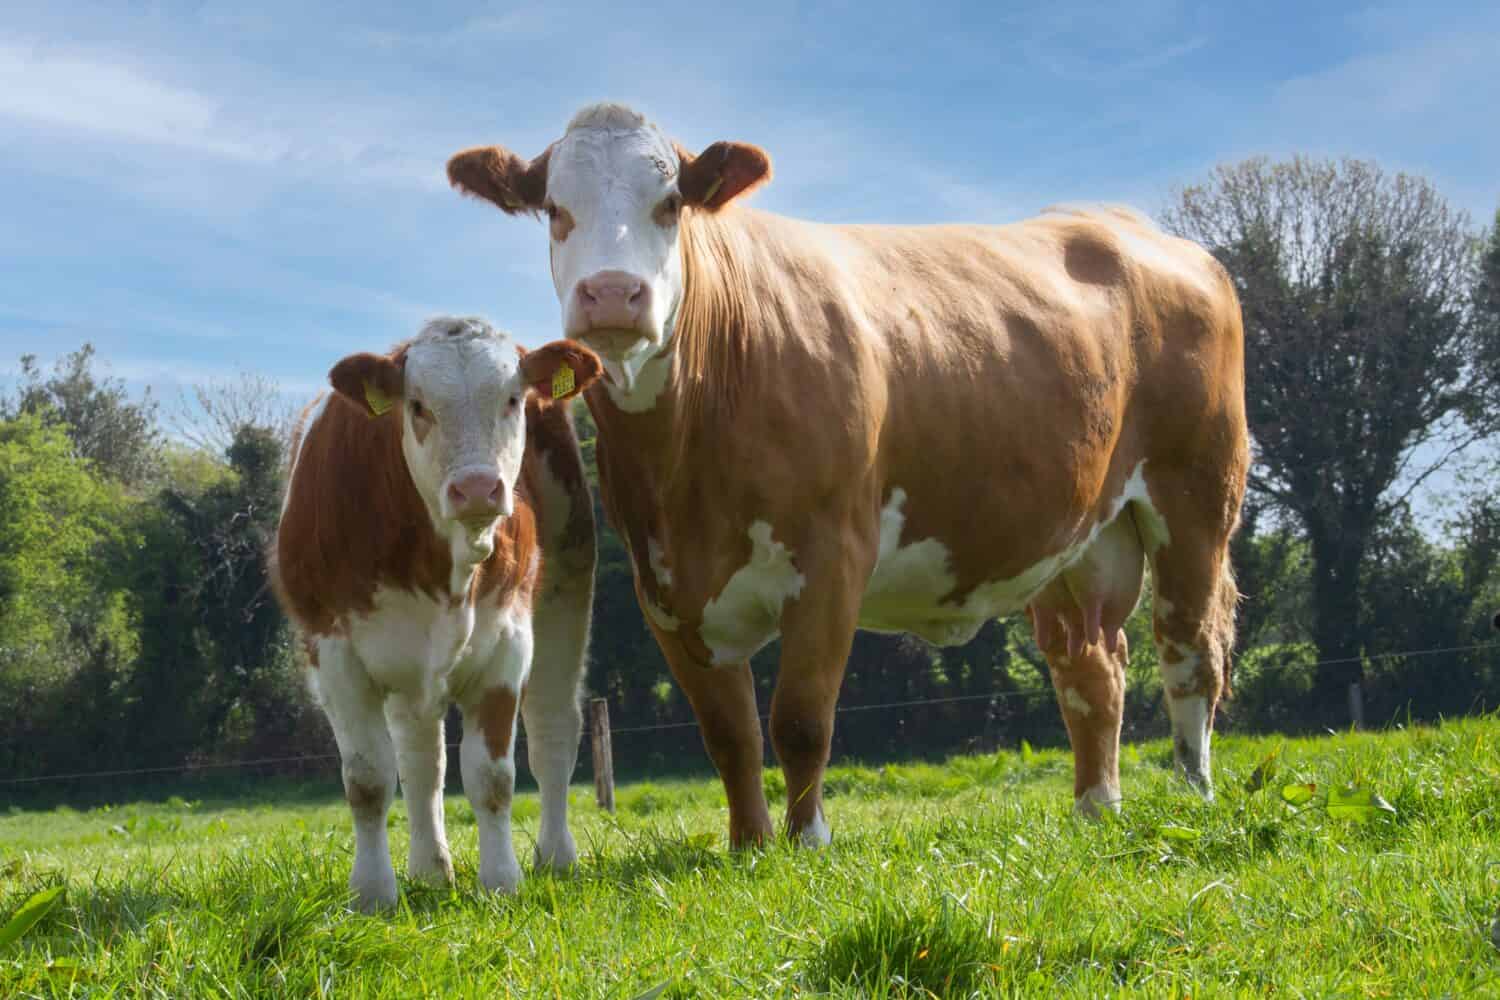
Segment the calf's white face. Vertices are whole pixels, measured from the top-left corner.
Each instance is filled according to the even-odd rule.
[[[508,212],[544,212],[549,221],[550,263],[566,336],[579,339],[598,351],[612,380],[628,390],[643,365],[669,342],[686,285],[681,238],[691,210],[714,211],[770,177],[770,160],[760,148],[739,143],[715,142],[696,158],[668,140],[658,127],[634,111],[613,103],[586,107],[573,118],[561,140],[529,163],[500,147],[475,148],[453,156],[448,165],[450,181],[463,192],[487,199]]]
[[[508,337],[481,319],[443,317],[429,321],[418,336],[388,355],[356,354],[342,360],[329,374],[334,388],[376,416],[400,407],[402,452],[408,471],[440,534],[466,543],[467,557],[480,562],[493,551],[495,524],[514,512],[514,494],[526,443],[526,400],[532,391],[548,399],[568,399],[598,377],[598,358],[580,345],[559,341],[525,353]]]

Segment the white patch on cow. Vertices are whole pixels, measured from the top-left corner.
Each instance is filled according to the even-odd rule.
[[[670,589],[672,585],[672,574],[670,569],[665,563],[664,551],[661,546],[654,538],[649,538],[648,543],[648,561],[659,587],[663,589]]]
[[[709,648],[716,664],[736,663],[747,659],[779,635],[783,604],[800,594],[806,581],[793,562],[791,551],[783,544],[773,540],[771,524],[758,520],[749,527],[752,550],[749,560],[731,576],[718,596],[704,605],[699,635]]]
[[[1211,781],[1210,743],[1211,739],[1209,706],[1206,698],[1200,694],[1179,698],[1168,695],[1167,703],[1173,731],[1175,759],[1188,781],[1208,800],[1213,800]]]
[[[859,626],[873,631],[913,633],[936,645],[960,645],[970,641],[987,621],[1018,611],[1059,574],[1077,562],[1100,535],[1134,501],[1138,507],[1151,507],[1141,462],[1127,480],[1120,495],[1108,506],[1108,516],[1091,526],[1085,538],[1045,558],[1011,578],[987,582],[975,587],[960,604],[947,600],[957,585],[948,548],[933,537],[900,545],[906,490],[895,486],[880,516],[880,538],[877,562],[864,592],[859,617]]]
[[[1160,645],[1158,655],[1162,677],[1168,689],[1190,687],[1195,686],[1201,660],[1197,651],[1192,646],[1165,639]],[[1166,653],[1170,650],[1173,654],[1175,660],[1169,663]]]
[[[821,805],[812,820],[798,832],[798,842],[800,846],[805,848],[816,849],[828,846],[831,842],[831,830],[824,817]]]
[[[1089,716],[1093,708],[1077,689],[1072,687],[1067,687],[1062,690],[1060,697],[1062,702],[1067,708],[1081,716]]]
[[[1116,813],[1120,812],[1122,796],[1118,784],[1103,782],[1085,789],[1075,800],[1075,813],[1089,819],[1098,819],[1102,808]]]
[[[637,343],[635,352],[617,361],[605,355],[600,355],[602,363],[610,378],[602,382],[612,401],[623,411],[629,413],[641,413],[651,411],[668,383],[672,372],[673,358],[670,341],[662,349],[653,351],[650,341],[641,340]]]
[[[325,411],[329,400],[334,393],[324,391],[317,396],[303,423],[296,448],[289,457],[286,482],[288,487],[284,490],[281,513],[284,517],[290,498],[290,486],[294,479],[300,453],[314,426]]]
[[[667,321],[676,311],[683,289],[682,254],[678,251],[679,227],[659,225],[653,216],[661,201],[675,193],[680,159],[662,131],[637,112],[616,104],[599,104],[582,109],[573,119],[549,156],[547,192],[549,199],[573,218],[574,226],[564,241],[550,240],[550,260],[555,289],[564,312],[564,329],[571,334],[590,328],[579,314],[578,284],[601,272],[619,272],[636,278],[650,291],[649,304],[638,325],[642,338],[624,358],[601,350],[601,359],[616,366],[610,373],[630,394],[635,373],[621,370],[621,362],[644,346],[648,350],[659,349],[668,339]]]

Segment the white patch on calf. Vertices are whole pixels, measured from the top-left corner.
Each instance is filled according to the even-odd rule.
[[[703,610],[700,637],[710,650],[715,664],[737,663],[747,659],[779,635],[783,604],[800,594],[806,580],[793,563],[791,551],[783,544],[773,540],[771,524],[757,520],[749,528],[752,549],[749,561],[732,575],[718,596],[708,601]]]

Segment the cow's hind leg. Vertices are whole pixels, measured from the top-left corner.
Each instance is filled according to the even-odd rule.
[[[1118,811],[1121,795],[1117,768],[1128,648],[1122,624],[1135,608],[1141,594],[1145,557],[1135,523],[1128,512],[1122,512],[1103,529],[1080,558],[1032,600],[1030,608],[1037,645],[1046,656],[1074,754],[1076,809],[1082,814],[1095,817],[1101,807]]]
[[[1077,813],[1093,818],[1104,808],[1119,812],[1121,797],[1118,762],[1128,648],[1123,632],[1115,635],[1108,649],[1103,642],[1080,644],[1074,638],[1070,652],[1069,630],[1047,621],[1036,625],[1035,615],[1047,613],[1033,608],[1036,639],[1048,662],[1057,699],[1065,722],[1074,757],[1074,796]]]
[[[412,879],[438,885],[452,884],[453,870],[444,825],[444,784],[445,772],[444,723],[440,708],[415,705],[401,696],[391,696],[386,703],[386,716],[394,742],[402,795],[406,804],[409,831],[408,876]]]
[[[331,724],[339,750],[345,794],[352,813],[355,837],[355,857],[349,882],[358,906],[366,912],[396,904],[397,886],[389,852],[386,819],[397,786],[397,769],[394,749],[383,711],[383,695],[373,684],[346,639],[326,638],[319,641],[317,663],[310,678],[312,687]]]
[[[1154,597],[1153,627],[1173,736],[1175,763],[1185,777],[1205,798],[1212,799],[1210,740],[1217,704],[1229,692],[1229,672],[1237,597],[1228,555],[1228,544],[1237,520],[1240,496],[1233,477],[1216,481],[1212,475],[1153,475],[1147,470],[1153,507],[1136,507],[1136,517],[1143,533],[1161,540],[1151,553]]]
[[[785,608],[780,665],[771,707],[770,727],[773,745],[785,777],[787,797],[785,833],[793,842],[808,848],[829,845],[832,835],[822,807],[823,780],[830,755],[837,702],[852,644],[864,581],[868,580],[874,555],[861,545],[837,546],[842,535],[832,530],[816,535],[803,563],[808,580],[800,596]]]

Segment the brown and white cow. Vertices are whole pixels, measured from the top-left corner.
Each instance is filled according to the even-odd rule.
[[[566,405],[552,405],[586,388],[600,372],[597,357],[575,343],[557,342],[527,353],[480,319],[443,317],[386,354],[357,353],[341,360],[328,375],[334,391],[320,396],[306,411],[291,445],[289,481],[274,548],[273,577],[282,605],[301,631],[310,655],[309,683],[334,729],[357,841],[350,885],[366,910],[395,903],[397,890],[386,834],[386,818],[399,778],[410,818],[409,876],[446,884],[454,876],[443,824],[444,715],[453,701],[464,711],[461,775],[479,827],[480,883],[489,890],[514,891],[522,876],[511,844],[510,808],[514,779],[513,739],[518,703],[525,722],[529,765],[541,788],[542,806],[536,862],[566,868],[577,860],[566,818],[567,792],[582,730],[578,693],[591,614],[595,545],[591,500]]]
[[[585,396],[599,427],[598,461],[605,508],[632,551],[639,600],[675,676],[688,694],[728,793],[732,843],[760,840],[771,830],[761,782],[762,741],[747,659],[778,634],[783,642],[769,730],[787,779],[787,832],[807,844],[827,842],[820,792],[841,681],[855,628],[910,632],[938,644],[964,643],[990,618],[1029,609],[1075,752],[1075,804],[1088,815],[1120,801],[1117,760],[1126,657],[1121,623],[1137,603],[1146,561],[1153,567],[1155,628],[1179,766],[1210,795],[1209,741],[1216,704],[1226,691],[1236,597],[1226,554],[1243,493],[1248,457],[1240,306],[1228,276],[1208,254],[1123,209],[1056,211],[1015,225],[821,225],[741,207],[734,200],[770,177],[770,157],[756,146],[718,141],[694,157],[635,112],[614,104],[579,111],[560,140],[529,162],[500,147],[471,148],[448,162],[451,183],[512,213],[546,213],[564,333],[598,350],[607,376]]]

